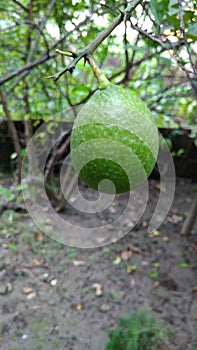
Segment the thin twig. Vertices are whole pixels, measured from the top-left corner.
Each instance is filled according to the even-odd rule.
[[[12,25],[4,28],[0,30],[0,33],[6,32],[11,30],[21,25],[26,24],[31,24],[32,26],[36,26],[37,28],[37,24],[34,23],[34,22],[27,20],[23,20],[19,22],[18,21],[14,22],[16,23]]]
[[[125,56],[125,70],[124,83],[125,87],[128,83],[130,70],[129,59],[128,45],[127,32],[127,21],[124,22],[125,27],[124,30],[125,28],[124,35],[124,40]]]
[[[24,66],[17,69],[9,74],[5,76],[0,79],[0,86],[17,76],[19,76],[15,85],[14,83],[14,87],[28,74],[30,70],[51,59],[52,58],[54,58],[58,55],[55,52],[48,54],[47,50],[44,54],[33,62],[28,64],[25,64]],[[63,36],[59,39],[54,42],[49,48],[50,52],[54,50],[57,46],[63,42],[66,38],[67,37],[73,33],[73,31],[76,31],[84,25],[91,21],[91,18],[87,17],[84,21],[80,22],[75,28],[68,32]],[[22,73],[24,73],[24,75],[20,76]]]
[[[11,0],[25,11],[28,12],[28,8],[26,7],[17,0]]]
[[[47,10],[47,12],[39,28],[40,29],[36,37],[32,47],[28,55],[27,59],[27,63],[31,61],[36,50],[38,46],[38,44],[41,34],[42,33],[48,19],[51,13],[52,9],[56,2],[56,0],[52,0]],[[47,47],[47,54],[49,54],[48,49]]]
[[[140,59],[133,62],[132,59],[132,57],[129,63],[129,69],[130,69],[135,66],[135,67],[140,65],[140,64],[146,60],[153,58],[157,53],[158,55],[165,51],[164,47],[163,49],[162,47],[160,51],[156,53],[154,52],[148,55],[147,54],[147,53]],[[117,72],[113,74],[113,75],[109,77],[109,80],[111,80],[115,78],[124,73],[125,69],[125,68]]]
[[[4,77],[0,80],[0,86],[4,84],[6,82],[10,80],[15,77],[24,72],[26,72],[39,65],[51,59],[56,57],[58,55],[55,53],[48,54],[50,55],[45,54],[39,58],[34,61],[35,62],[29,63],[27,64],[22,67],[19,68],[8,75]]]
[[[192,59],[192,57],[189,45],[187,39],[186,35],[184,19],[183,14],[182,1],[180,0],[178,0],[179,11],[180,27],[180,32],[182,33],[184,41],[185,41],[185,45],[188,55],[191,66],[195,75],[197,75],[197,71],[194,63]]]
[[[105,8],[109,11],[114,15],[117,16],[118,12],[116,9],[117,8],[114,8],[106,4],[101,4],[103,3],[100,4],[102,8]]]
[[[68,138],[66,140],[62,145],[60,148],[54,149],[52,154],[50,158],[48,163],[47,164],[45,171],[45,181],[47,181],[47,179],[52,168],[55,163],[66,151],[67,150],[70,143],[70,136],[68,133]]]
[[[155,42],[156,42],[162,47],[170,53],[168,54],[172,57],[171,58],[175,60],[180,68],[188,74],[190,73],[193,74],[193,72],[192,71],[185,68],[180,62],[180,58],[175,56],[175,55],[170,52],[170,50],[174,50],[173,47],[173,46],[168,40],[168,46],[160,39],[156,37],[150,33],[149,33],[145,30],[144,30],[136,25],[132,24],[132,21],[131,24],[132,28],[136,30],[143,35]]]
[[[5,29],[0,30],[0,33],[4,33],[3,32],[11,30],[21,25],[26,24],[30,26],[34,27],[38,30],[40,34],[38,35],[42,35],[45,45],[47,50],[46,53],[49,52],[49,47],[44,31],[43,33],[43,28],[39,27],[39,25],[30,20],[26,19],[28,20],[22,20],[24,21],[17,22],[13,25],[9,27],[3,28]]]

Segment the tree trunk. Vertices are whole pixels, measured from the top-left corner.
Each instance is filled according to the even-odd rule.
[[[197,194],[196,192],[194,199],[193,199],[191,207],[189,212],[184,222],[181,230],[181,234],[184,235],[188,235],[190,234],[193,227],[194,226],[197,215]]]
[[[22,163],[21,152],[21,148],[19,139],[17,131],[13,120],[12,119],[10,112],[8,108],[5,96],[0,88],[0,94],[2,106],[8,122],[8,124],[12,137],[15,151],[17,155],[17,159],[18,175],[18,183],[20,183],[21,179],[21,167]]]

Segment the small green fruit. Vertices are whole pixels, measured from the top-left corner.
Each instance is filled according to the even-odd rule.
[[[74,168],[83,182],[89,187],[107,193],[121,193],[129,191],[143,183],[151,172],[156,162],[159,142],[158,135],[158,131],[150,111],[143,101],[134,93],[127,89],[114,85],[110,84],[110,86],[102,90],[98,90],[80,110],[74,123],[71,138],[71,157]]]

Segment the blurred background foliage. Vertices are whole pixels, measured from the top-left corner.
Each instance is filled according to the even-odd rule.
[[[81,60],[72,74],[66,73],[55,83],[47,77],[63,69],[72,59],[55,53],[55,49],[70,50],[77,53],[95,39],[130,2],[112,0],[108,1],[76,0],[69,1],[63,0],[53,1],[39,0],[0,0],[0,7],[1,17],[0,22],[1,39],[0,58],[0,68],[2,75],[0,88],[6,98],[12,119],[17,120],[39,119],[46,120],[50,117],[55,117],[56,113],[65,108],[85,102],[97,87],[96,82],[90,67]],[[120,24],[103,42],[93,54],[100,66],[113,83],[124,85],[135,90],[148,105],[152,111],[159,127],[190,127],[195,125],[197,120],[197,41],[197,6],[196,1],[165,0],[152,0],[141,2],[132,13],[128,21]],[[1,120],[5,118],[3,109],[0,104],[0,116]]]

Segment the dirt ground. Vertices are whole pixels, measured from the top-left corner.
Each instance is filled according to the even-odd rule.
[[[0,228],[1,251],[0,256],[0,350],[104,350],[109,331],[114,327],[120,317],[127,316],[129,312],[136,308],[144,308],[152,311],[161,326],[170,329],[171,337],[169,341],[170,349],[187,350],[197,348],[197,221],[193,230],[193,234],[188,237],[181,237],[180,230],[183,220],[189,209],[196,185],[187,181],[178,179],[176,187],[176,191],[173,203],[169,213],[164,222],[154,234],[147,234],[147,225],[152,215],[159,193],[158,181],[150,180],[150,196],[149,203],[140,221],[131,232],[117,242],[107,246],[93,249],[80,249],[64,246],[52,240],[39,231],[26,212],[20,209],[12,210],[4,210],[1,215]],[[74,215],[70,209],[62,215],[70,217],[73,221],[84,219]],[[108,218],[100,216],[95,220],[104,222]],[[118,200],[113,212],[118,210]]]

